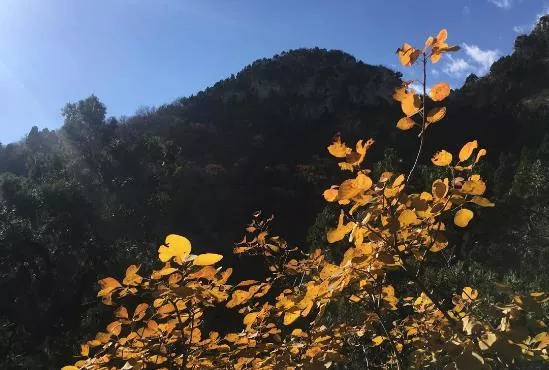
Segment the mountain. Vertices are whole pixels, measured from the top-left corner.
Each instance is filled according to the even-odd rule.
[[[372,137],[377,143],[367,156],[368,165],[408,169],[413,158],[404,155],[417,146],[417,136],[395,129],[401,107],[392,100],[393,89],[401,84],[401,75],[385,67],[368,65],[341,51],[314,48],[293,50],[253,63],[238,73],[199,93],[156,108],[142,109],[132,117],[106,118],[106,108],[95,95],[64,107],[64,126],[56,131],[32,129],[23,141],[0,147],[0,288],[4,295],[0,305],[0,368],[58,368],[70,355],[81,333],[91,333],[104,324],[102,310],[95,297],[95,283],[100,277],[120,275],[122,266],[142,262],[145,269],[155,261],[157,246],[169,232],[189,236],[195,252],[206,250],[224,253],[227,266],[243,262],[228,255],[233,243],[241,239],[243,229],[256,209],[275,216],[274,227],[290,241],[305,249],[324,242],[325,228],[334,216],[324,206],[321,191],[338,180],[339,172],[325,150],[334,134],[340,132],[347,142]],[[545,191],[549,182],[548,96],[549,66],[549,18],[544,16],[531,34],[517,38],[513,54],[497,60],[486,77],[469,76],[465,85],[449,97],[447,119],[430,130],[422,162],[426,162],[436,149],[456,149],[464,142],[476,137],[489,152],[486,170],[500,202],[496,213],[490,214],[491,224],[481,225],[461,243],[460,259],[471,255],[491,268],[508,269],[519,260],[542,265],[548,248],[531,234],[530,211],[545,213]],[[420,167],[421,182],[433,175]],[[254,275],[254,266],[239,270]]]

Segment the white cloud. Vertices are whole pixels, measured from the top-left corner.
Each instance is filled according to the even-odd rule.
[[[549,3],[544,6],[540,12],[536,14],[535,19],[535,20],[532,24],[528,25],[528,24],[516,26],[513,27],[513,31],[519,34],[525,34],[529,33],[533,30],[540,18],[544,16],[549,14]]]
[[[409,85],[409,86],[411,90],[415,91],[416,94],[423,94],[423,85],[417,82],[414,82]]]
[[[539,20],[539,19],[545,15],[548,15],[549,13],[549,3],[547,4],[546,4],[540,13],[536,14],[536,24]]]
[[[443,72],[455,78],[463,77],[465,74],[473,72],[475,69],[475,67],[463,58],[459,58],[455,59],[450,55],[448,55],[449,62],[443,67]]]
[[[463,45],[465,52],[475,63],[479,65],[478,72],[480,74],[484,74],[488,71],[490,67],[500,56],[500,52],[497,50],[481,50],[478,46],[474,45],[469,45],[465,43]]]
[[[509,9],[512,5],[512,0],[488,0],[489,2],[493,4],[499,8],[504,9]]]
[[[521,25],[517,26],[514,26],[513,29],[514,32],[520,34],[524,34],[530,31],[532,27],[530,26],[532,25]]]
[[[470,8],[468,6],[464,6],[462,9],[462,13],[464,16],[468,16],[470,13]]]
[[[441,73],[436,69],[432,69],[431,72],[433,76],[437,76]]]

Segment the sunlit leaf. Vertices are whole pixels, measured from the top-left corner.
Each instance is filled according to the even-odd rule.
[[[456,212],[456,213],[454,217],[454,222],[457,226],[462,227],[466,227],[470,221],[474,216],[473,212],[467,209],[461,209]]]
[[[406,117],[402,117],[397,123],[397,128],[401,129],[402,130],[408,130],[415,126],[415,122],[412,118]]]
[[[460,162],[466,161],[471,156],[473,152],[478,146],[478,142],[475,140],[465,144],[461,149],[459,153],[459,158]]]
[[[432,157],[432,163],[437,166],[448,166],[452,161],[452,154],[446,151],[446,150],[442,150],[438,152]]]
[[[208,266],[214,264],[222,259],[223,257],[222,255],[211,253],[204,253],[206,254],[202,254],[198,255],[193,261],[194,266]]]
[[[184,259],[190,254],[191,250],[191,245],[190,241],[186,238],[182,236],[174,234],[169,234],[165,240],[165,244],[160,246],[158,250],[159,258],[162,262],[166,262],[173,258],[176,263],[182,264]]]
[[[427,115],[427,123],[432,124],[439,121],[443,119],[446,113],[446,107],[435,107],[430,110]]]
[[[445,99],[450,93],[450,87],[448,83],[441,82],[433,86],[430,90],[429,95],[433,101],[441,101]]]

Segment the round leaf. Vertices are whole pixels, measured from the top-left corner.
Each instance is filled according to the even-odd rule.
[[[415,124],[415,121],[412,119],[408,117],[402,117],[397,123],[397,128],[401,129],[402,130],[408,130],[412,128]]]
[[[448,84],[443,82],[437,84],[432,87],[429,93],[429,95],[433,101],[441,101],[445,99],[450,93],[450,88]]]
[[[474,216],[473,212],[467,209],[461,209],[455,214],[454,218],[454,222],[457,226],[462,227],[466,227],[470,221]]]
[[[432,163],[437,166],[448,166],[452,161],[452,154],[444,150],[442,150],[438,152],[432,157]]]

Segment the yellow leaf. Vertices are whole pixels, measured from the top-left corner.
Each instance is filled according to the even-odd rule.
[[[142,277],[136,273],[140,270],[140,266],[132,265],[131,265],[127,268],[125,277],[123,281],[124,286],[125,285],[133,285],[131,286],[139,285],[142,281]]]
[[[492,332],[487,332],[482,335],[479,340],[479,348],[484,351],[489,349],[497,340],[497,335]]]
[[[431,62],[434,64],[438,62],[440,59],[442,55],[440,52],[437,52],[433,51],[433,52],[430,58],[431,58]]]
[[[249,326],[255,322],[259,313],[260,312],[252,312],[250,313],[249,313],[244,317],[243,322],[244,325]]]
[[[406,210],[402,211],[398,218],[399,222],[402,227],[406,227],[412,224],[416,224],[418,220],[416,215],[414,211],[409,209],[404,209]]]
[[[410,92],[406,94],[406,95],[401,102],[401,108],[403,112],[406,116],[410,117],[414,115],[420,110],[421,106],[421,101],[420,97]]]
[[[132,320],[135,321],[139,321],[145,316],[147,308],[148,308],[148,304],[144,303],[140,303],[136,308],[134,312]]]
[[[467,286],[463,288],[461,296],[463,300],[470,301],[475,300],[478,296],[478,292],[477,290]]]
[[[81,355],[87,357],[89,354],[89,349],[90,351],[89,345],[85,344],[81,344]]]
[[[211,253],[204,253],[206,254],[201,254],[196,257],[192,263],[196,266],[208,266],[214,264],[222,259],[223,257],[222,255]]]
[[[474,150],[478,147],[478,142],[475,140],[465,144],[462,148],[459,153],[459,158],[460,162],[467,161],[465,160],[469,159]]]
[[[475,161],[475,163],[479,163],[477,162],[479,161],[481,157],[485,156],[487,153],[486,149],[480,149],[478,153],[477,154]]]
[[[381,336],[377,336],[372,339],[372,342],[374,346],[378,346],[382,344],[385,339],[385,337]]]
[[[339,158],[343,158],[350,154],[352,151],[352,149],[348,147],[342,142],[341,143],[341,139],[338,135],[334,141],[328,148],[329,153],[335,157]]]
[[[331,188],[324,191],[323,194],[324,198],[329,202],[333,202],[337,199],[338,195],[338,187],[336,186],[332,186]]]
[[[478,196],[474,196],[471,200],[471,202],[483,207],[494,207],[495,205],[495,204],[491,202],[486,198]]]
[[[441,82],[433,86],[430,90],[429,95],[433,101],[441,101],[445,99],[450,93],[450,88],[448,83]]]
[[[283,323],[285,325],[289,325],[291,324],[300,317],[301,311],[299,308],[295,307],[294,307],[287,311],[284,316]]]
[[[401,129],[402,130],[408,130],[412,128],[415,124],[415,121],[412,119],[408,117],[402,117],[397,123],[397,128]]]
[[[97,295],[99,297],[105,296],[109,294],[114,290],[118,288],[121,288],[122,286],[116,279],[109,277],[102,279],[98,282],[101,288]]]
[[[432,157],[432,163],[437,166],[448,166],[452,161],[452,154],[444,150],[442,150],[438,152]]]
[[[338,226],[334,229],[329,230],[327,234],[327,241],[330,243],[334,243],[343,239],[354,227],[355,223],[351,222],[344,224],[344,215],[343,211],[341,211],[338,222]]]
[[[433,43],[434,39],[432,36],[428,36],[430,37],[425,41],[425,43],[424,47],[426,48],[430,47]]]
[[[120,334],[122,326],[121,322],[117,321],[114,321],[108,325],[106,329],[107,331],[108,332],[116,336],[117,336]]]
[[[444,117],[446,113],[446,108],[444,107],[438,107],[431,109],[428,113],[427,118],[427,122],[430,124],[437,122],[444,118]]]
[[[79,368],[75,366],[65,366],[60,369],[62,370],[79,370]]]
[[[417,59],[421,53],[419,50],[417,50],[410,45],[406,43],[404,43],[401,48],[397,49],[397,53],[399,58],[400,63],[404,66],[411,66]]]
[[[408,91],[407,93],[406,87],[398,87],[400,88],[396,88],[394,93],[393,95],[393,99],[400,102],[404,100],[406,98]]]
[[[463,184],[460,190],[463,193],[471,195],[483,195],[486,190],[486,185],[483,180],[479,179],[474,179],[476,180],[471,179],[474,178],[472,176],[470,180],[469,180],[464,183]]]
[[[191,245],[190,241],[186,238],[182,236],[174,234],[169,234],[165,240],[165,244],[160,246],[158,250],[159,258],[162,262],[168,262],[172,257],[177,264],[182,264],[184,259],[190,254],[191,250]]]
[[[459,209],[461,210],[457,211],[454,217],[454,222],[457,226],[462,227],[466,227],[470,221],[474,216],[473,212],[467,209]]]
[[[447,39],[448,34],[446,29],[441,29],[438,34],[435,41],[437,44],[440,43],[444,43]]]

